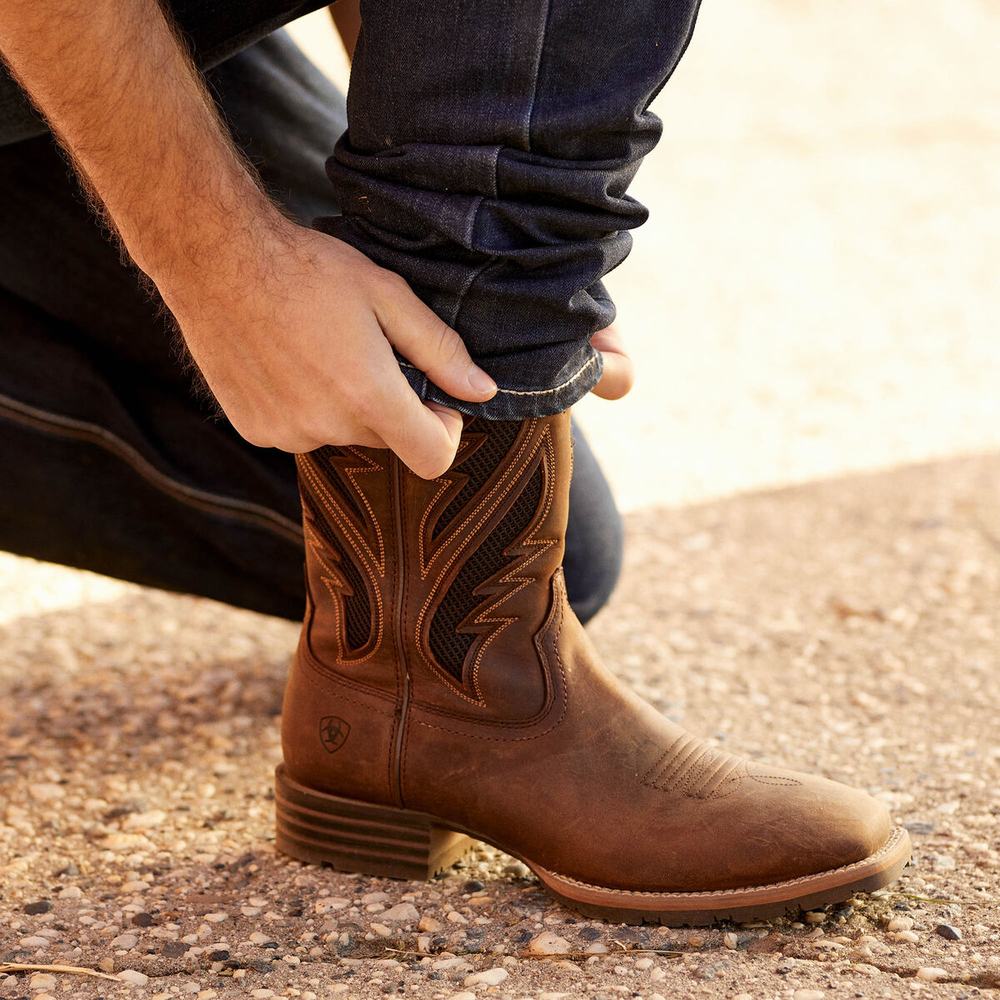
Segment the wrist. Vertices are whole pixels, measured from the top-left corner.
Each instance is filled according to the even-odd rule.
[[[248,176],[246,185],[234,185],[229,197],[204,199],[189,212],[169,216],[168,232],[158,234],[145,232],[140,240],[130,241],[123,233],[123,238],[136,263],[154,283],[167,306],[173,311],[191,312],[207,301],[218,301],[224,292],[237,297],[249,286],[258,287],[264,277],[274,253],[288,242],[291,224]]]

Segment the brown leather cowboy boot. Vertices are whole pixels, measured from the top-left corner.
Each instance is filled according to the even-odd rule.
[[[557,897],[585,912],[624,921],[702,923],[721,918],[744,920],[839,900],[893,881],[909,857],[909,839],[874,798],[835,782],[757,763],[714,749],[664,718],[603,669],[566,599],[561,569],[571,465],[569,417],[565,415],[519,422],[470,421],[452,470],[433,482],[415,477],[389,451],[327,447],[299,459],[307,544],[308,610],[286,694],[283,722],[285,760],[277,775],[277,846],[296,858],[369,874],[424,878],[455,860],[477,837],[523,860]]]

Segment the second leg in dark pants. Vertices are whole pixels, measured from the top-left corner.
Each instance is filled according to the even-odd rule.
[[[292,619],[300,617],[303,604],[299,502],[292,456],[247,445],[194,391],[173,347],[173,335],[89,214],[65,164],[48,137],[0,146],[0,187],[4,220],[0,241],[0,466],[5,471],[0,498],[0,548],[152,585],[202,595]],[[342,96],[280,32],[226,62],[208,74],[212,90],[236,139],[285,208],[302,222],[338,211],[336,196],[323,171],[324,159],[346,126]],[[605,481],[588,448],[580,444],[573,492],[582,517],[573,519],[568,581],[573,601],[587,618],[604,603],[618,575],[621,541],[620,522]]]

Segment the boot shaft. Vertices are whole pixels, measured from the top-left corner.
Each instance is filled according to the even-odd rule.
[[[463,724],[518,724],[538,716],[552,695],[539,644],[553,607],[554,579],[563,559],[571,467],[569,414],[514,422],[467,421],[453,468],[433,482],[415,476],[387,450],[327,447],[298,458],[306,546],[307,612],[286,699],[285,728],[286,759],[313,771],[317,754],[335,754],[342,789],[360,781],[369,796],[374,782],[384,802],[398,801],[399,769],[408,717],[417,709]]]

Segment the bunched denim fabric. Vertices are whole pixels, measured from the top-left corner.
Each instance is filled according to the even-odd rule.
[[[546,415],[567,409],[598,382],[602,364],[589,339],[614,319],[614,307],[600,280],[630,252],[630,231],[647,219],[646,210],[625,192],[640,163],[660,137],[662,125],[647,106],[675,68],[692,35],[699,0],[443,0],[429,4],[403,0],[362,0],[362,26],[348,97],[348,129],[326,166],[343,209],[340,217],[320,220],[318,227],[357,247],[373,260],[403,275],[432,309],[460,333],[474,359],[496,379],[501,391],[484,405],[453,400],[403,359],[404,372],[420,396],[496,420]]]
[[[172,348],[170,331],[85,206],[51,138],[45,136],[0,147],[0,509],[0,549],[79,567],[154,586],[201,595],[296,620],[303,611],[302,542],[294,461],[290,454],[249,446],[226,421],[213,419],[213,406],[195,393]],[[344,98],[280,31],[209,71],[208,84],[240,148],[257,164],[265,184],[291,216],[302,222],[337,211],[336,195],[324,172],[325,158],[345,126]],[[622,527],[609,488],[585,440],[577,433],[566,556],[566,580],[570,599],[580,618],[587,621],[605,603],[617,579],[622,555]]]
[[[602,361],[589,342],[593,334],[611,322],[616,311],[600,279],[627,257],[631,230],[646,220],[647,211],[626,192],[639,164],[660,137],[662,124],[647,106],[675,69],[692,36],[699,0],[464,0],[365,0],[348,101],[349,130],[341,137],[326,167],[343,212],[317,220],[319,227],[358,248],[373,260],[401,274],[438,315],[459,331],[474,359],[495,378],[501,390],[484,405],[453,400],[401,357],[403,372],[420,396],[496,420],[546,415],[565,410],[597,384]],[[317,0],[173,0],[168,4],[201,67],[210,66],[285,22],[321,5]],[[0,76],[0,143],[39,132],[40,124],[10,79]]]

